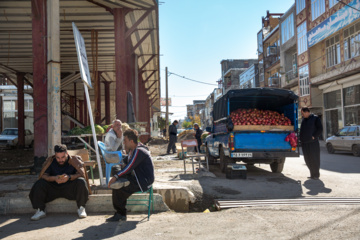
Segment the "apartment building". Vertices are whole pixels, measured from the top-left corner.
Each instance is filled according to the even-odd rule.
[[[312,111],[322,116],[325,129],[324,133],[325,137],[331,136],[344,126],[352,124],[360,124],[360,20],[360,0],[344,0],[340,2],[333,0],[296,0],[296,10],[297,34],[300,98],[300,106],[308,106],[312,108]]]

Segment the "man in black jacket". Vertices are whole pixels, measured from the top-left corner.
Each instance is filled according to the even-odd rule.
[[[309,108],[305,107],[301,111],[302,117],[303,117],[301,125],[300,134],[300,139],[303,153],[306,164],[310,171],[310,178],[315,180],[319,179],[320,175],[319,168],[320,170],[320,150],[319,137],[321,136],[323,129],[322,124],[320,118],[310,113]]]
[[[170,154],[170,150],[172,150],[174,154],[175,153],[177,152],[176,149],[175,143],[177,142],[177,129],[176,124],[177,126],[178,122],[177,120],[174,120],[173,124],[169,126],[169,143],[167,149],[167,154]]]
[[[105,220],[110,222],[115,221],[126,221],[126,203],[128,198],[134,193],[139,191],[144,192],[150,189],[154,181],[154,167],[148,148],[144,145],[138,142],[138,134],[136,130],[130,129],[124,132],[123,136],[124,138],[123,143],[128,156],[123,159],[124,163],[121,169],[119,165],[115,165],[112,169],[112,174],[114,175],[109,182],[108,187],[113,189],[112,192],[112,198],[114,209],[116,210],[115,215]]]
[[[198,143],[198,148],[196,148],[195,146],[195,151],[196,153],[199,148],[199,152],[200,151],[200,147],[202,144],[201,136],[203,132],[199,127],[199,126],[196,122],[194,125],[195,133],[195,137]]]

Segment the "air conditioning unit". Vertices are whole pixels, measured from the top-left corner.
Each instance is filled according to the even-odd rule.
[[[269,46],[267,49],[267,56],[270,56],[278,54],[277,53],[277,47],[275,46]]]
[[[274,87],[279,86],[279,77],[271,77],[268,79],[268,83],[269,87]]]

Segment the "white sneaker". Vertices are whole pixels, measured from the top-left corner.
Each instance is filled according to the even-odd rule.
[[[35,214],[31,217],[31,220],[36,221],[41,219],[42,218],[46,217],[46,213],[45,212],[40,210],[41,209],[38,209]]]
[[[111,190],[112,189],[119,189],[123,187],[125,187],[129,185],[130,185],[130,181],[124,178],[120,178],[118,179],[113,183],[110,185]]]
[[[86,218],[87,216],[85,209],[83,206],[79,206],[81,207],[76,211],[78,212],[78,216],[81,218]]]

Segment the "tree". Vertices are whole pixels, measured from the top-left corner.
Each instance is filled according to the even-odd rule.
[[[188,121],[183,121],[182,126],[182,128],[186,129],[192,127],[192,122]]]
[[[168,127],[169,124],[170,126],[170,121],[167,125],[166,123],[166,119],[160,116],[158,116],[158,125],[161,130],[163,130],[163,129]]]

